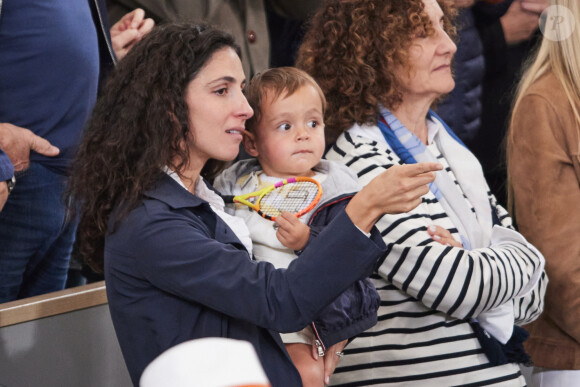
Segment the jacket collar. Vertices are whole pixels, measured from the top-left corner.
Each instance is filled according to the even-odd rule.
[[[147,197],[155,199],[165,203],[174,209],[196,207],[202,205],[207,205],[206,201],[201,199],[188,191],[166,174],[164,172],[163,174],[154,186],[143,194]],[[212,189],[214,188],[208,185]]]

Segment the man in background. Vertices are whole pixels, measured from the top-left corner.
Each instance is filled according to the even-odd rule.
[[[116,60],[114,47],[121,56],[145,33],[153,27],[153,21],[144,19],[142,9],[127,14],[110,32],[103,0],[19,0],[0,2],[0,151],[0,169],[9,173],[13,169],[16,179],[12,192],[7,196],[3,193],[13,179],[0,180],[0,204],[4,204],[0,216],[0,303],[63,289],[66,280],[70,255],[77,222],[67,218],[62,196],[65,189],[67,168],[73,157],[84,125],[90,114],[96,99],[99,84]]]

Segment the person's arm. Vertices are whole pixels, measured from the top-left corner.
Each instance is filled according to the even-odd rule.
[[[419,163],[410,165],[395,165],[374,175],[372,179],[352,198],[346,208],[347,213],[355,225],[363,232],[369,233],[371,229],[384,214],[403,214],[416,208],[421,202],[421,197],[429,191],[428,184],[434,180],[434,172],[443,169],[439,163]]]
[[[195,227],[178,214],[168,213],[146,222],[138,220],[145,215],[138,212],[126,220],[120,230],[107,240],[108,254],[129,254],[135,256],[136,269],[155,286],[177,296],[206,306],[234,318],[248,321],[256,325],[282,332],[292,332],[300,330],[310,323],[318,311],[359,278],[367,277],[376,266],[377,261],[384,252],[384,245],[380,238],[370,239],[358,231],[344,210],[299,257],[285,270],[277,270],[269,263],[252,261],[245,251],[239,250],[235,246],[218,242],[205,231],[203,226]]]
[[[380,298],[374,285],[368,278],[358,281],[347,289],[330,304],[320,311],[313,322],[316,333],[326,352],[333,355],[337,351],[329,349],[338,343],[351,339],[374,326],[377,322],[377,312],[380,302]],[[350,199],[348,195],[341,199],[337,198],[324,206],[324,209],[318,210],[316,215],[311,220],[311,228],[315,224],[320,231],[346,207]],[[374,227],[372,233],[379,233]],[[339,352],[343,349],[346,343],[343,343]],[[310,242],[319,236],[311,237]]]
[[[397,215],[384,215],[376,224],[387,246],[387,254],[379,269],[379,274],[399,289],[412,296],[430,308],[438,310],[459,319],[477,316],[482,312],[503,304],[527,293],[540,274],[543,257],[525,243],[524,238],[517,234],[491,247],[469,251],[459,247],[445,246],[433,240],[427,231],[427,227],[432,225],[432,210],[426,210],[428,206],[437,205],[432,194],[432,201],[428,200],[422,205],[411,211]],[[341,143],[340,152],[332,153],[332,158],[341,157],[340,161],[348,165],[359,175],[359,181],[363,186],[386,168],[393,168],[393,159],[388,153],[376,152],[369,158],[367,154],[368,148]],[[457,237],[457,230],[442,211],[441,216],[435,214],[439,225],[451,231]]]
[[[531,322],[538,318],[544,309],[545,303],[545,295],[548,282],[548,278],[544,269],[535,287],[528,293],[521,297],[514,299],[514,320],[517,325],[523,325]],[[502,206],[498,204],[497,200],[493,194],[489,190],[489,197],[492,209],[497,217],[497,220],[502,227],[514,230],[513,221],[509,214]],[[537,244],[533,243],[534,247]]]
[[[417,299],[430,308],[438,310],[458,319],[477,317],[481,313],[528,294],[533,290],[542,271],[542,255],[528,245],[523,238],[514,237],[505,239],[500,243],[491,247],[471,250],[437,244],[431,244],[427,246],[410,246],[404,243],[388,243],[388,253],[378,273],[398,288]]]
[[[521,232],[542,251],[546,259],[546,268],[550,282],[546,295],[546,307],[545,312],[564,332],[580,343],[580,325],[577,320],[580,315],[580,287],[577,282],[580,277],[580,243],[578,239],[580,232],[580,172],[578,155],[569,154],[579,139],[577,135],[566,137],[565,132],[572,133],[577,130],[571,113],[567,114],[554,106],[549,98],[537,95],[531,95],[523,98],[514,116],[510,139],[507,144],[508,160],[508,173],[512,182],[516,221]],[[574,128],[566,131],[566,126]],[[564,122],[562,117],[569,117]]]
[[[286,270],[276,270],[270,263],[251,261],[246,252],[238,249],[233,245],[219,242],[212,238],[204,225],[194,226],[201,221],[195,216],[188,217],[178,212],[164,211],[154,217],[135,210],[106,242],[108,254],[136,256],[136,269],[155,286],[184,299],[199,303],[232,317],[281,332],[293,332],[304,328],[324,306],[328,304],[356,280],[369,276],[385,252],[382,240],[377,233],[372,233],[370,238],[357,228],[363,229],[383,211],[395,212],[416,202],[417,183],[426,184],[434,179],[433,175],[424,171],[442,167],[436,163],[426,163],[413,166],[403,166],[380,176],[355,196],[344,211],[337,216]],[[393,178],[403,174],[404,188]],[[393,196],[385,201],[380,195],[385,192]],[[360,204],[352,203],[359,196]]]

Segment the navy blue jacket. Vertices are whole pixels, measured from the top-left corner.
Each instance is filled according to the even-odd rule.
[[[375,228],[369,240],[354,226],[344,211],[336,217],[287,269],[275,269],[270,263],[253,261],[237,237],[204,201],[186,191],[168,176],[163,176],[155,188],[146,194],[141,204],[115,225],[117,218],[113,213],[110,220],[110,232],[105,239],[105,274],[110,311],[121,348],[133,382],[136,386],[141,374],[148,363],[165,350],[187,340],[205,337],[226,337],[248,341],[252,343],[273,386],[301,387],[300,375],[290,360],[277,332],[295,332],[309,324],[321,309],[357,280],[369,276],[385,252],[386,247]]]
[[[369,278],[365,278],[356,282],[322,310],[314,320],[312,326],[316,336],[320,341],[324,350],[338,342],[353,338],[377,324],[377,312],[380,302],[380,298],[376,289]],[[309,224],[311,231],[309,240],[305,248],[309,246],[319,234],[334,218],[342,213],[354,194],[346,194],[334,198],[319,206],[310,219]]]

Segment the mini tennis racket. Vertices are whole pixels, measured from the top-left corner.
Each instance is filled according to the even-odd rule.
[[[287,211],[294,214],[299,217],[311,211],[319,201],[322,193],[322,189],[320,185],[316,180],[306,177],[295,177],[283,180],[257,191],[246,194],[234,196],[222,196],[225,203],[241,203],[251,208],[264,218],[273,221],[283,212]]]

